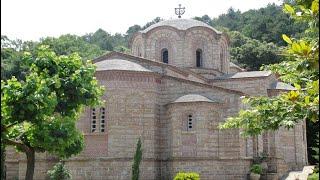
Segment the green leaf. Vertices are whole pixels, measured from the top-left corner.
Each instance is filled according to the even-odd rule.
[[[305,99],[305,103],[308,104],[310,103],[310,96],[306,96]]]
[[[291,14],[294,14],[295,11],[294,8],[287,4],[285,4],[284,7],[287,12]]]
[[[294,86],[297,90],[301,90],[301,86],[299,84],[295,83],[294,82]]]
[[[282,34],[282,36],[283,40],[289,44],[292,44],[292,42],[290,38],[284,34]]]
[[[318,14],[319,10],[319,1],[318,0],[314,0],[312,3],[311,8],[311,10],[314,15]]]
[[[294,42],[292,44],[292,50],[297,53],[301,53],[301,48],[299,44]]]

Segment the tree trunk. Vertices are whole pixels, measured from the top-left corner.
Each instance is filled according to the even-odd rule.
[[[27,168],[25,180],[33,180],[34,171],[35,165],[35,153],[34,149],[33,149],[29,147],[29,149],[30,150],[26,151],[27,161]]]

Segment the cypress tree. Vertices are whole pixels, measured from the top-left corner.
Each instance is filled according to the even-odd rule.
[[[139,180],[139,175],[140,171],[139,168],[142,158],[142,156],[141,141],[140,137],[137,143],[136,151],[134,157],[134,161],[132,167],[132,180]]]

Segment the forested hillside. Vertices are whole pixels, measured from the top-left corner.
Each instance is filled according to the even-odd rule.
[[[239,10],[235,10],[231,7],[226,14],[223,14],[216,18],[211,19],[207,14],[201,17],[195,17],[195,19],[202,21],[214,27],[218,28],[223,27],[227,28],[231,31],[237,31],[241,32],[245,36],[262,41],[268,42],[272,42],[278,45],[285,45],[285,43],[280,36],[283,34],[287,34],[291,36],[297,36],[307,28],[306,24],[296,23],[286,14],[282,12],[282,7],[274,4],[269,4],[267,7],[256,10],[250,10],[243,13],[242,14]]]
[[[231,47],[230,51],[231,57],[231,61],[248,70],[258,70],[264,64],[270,64],[279,62],[283,59],[279,55],[281,46],[285,44],[281,37],[282,34],[292,35],[291,37],[299,36],[307,26],[303,24],[295,24],[286,14],[282,12],[282,7],[274,4],[269,4],[268,6],[257,10],[251,10],[242,13],[238,10],[231,8],[225,13],[216,18],[211,18],[207,15],[193,18],[206,23],[221,31],[225,32],[230,36],[231,42]],[[107,32],[107,30],[99,29],[95,32],[86,34],[82,36],[68,34],[62,35],[58,38],[52,37],[44,37],[36,42],[32,41],[12,40],[5,35],[1,35],[1,70],[2,68],[1,78],[6,79],[14,75],[19,78],[23,78],[24,71],[21,59],[22,52],[27,50],[32,52],[37,46],[46,44],[50,46],[58,55],[66,55],[75,52],[79,53],[83,60],[92,59],[109,51],[117,51],[129,53],[128,41],[135,32],[145,29],[151,25],[163,20],[159,17],[156,18],[142,26],[136,25],[129,27],[125,34],[121,34],[117,33],[113,35]]]

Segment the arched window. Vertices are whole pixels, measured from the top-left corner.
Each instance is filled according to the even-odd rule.
[[[137,51],[137,55],[140,57],[142,57],[141,48],[141,46],[138,46]]]
[[[196,67],[202,67],[202,57],[203,59],[202,54],[202,50],[201,49],[197,49],[196,52]]]
[[[168,51],[165,47],[163,50],[162,48],[161,54],[162,58],[162,62],[165,63],[169,64],[168,63]]]
[[[190,131],[192,130],[193,126],[193,118],[191,114],[189,114],[188,117],[187,126],[187,130]]]

